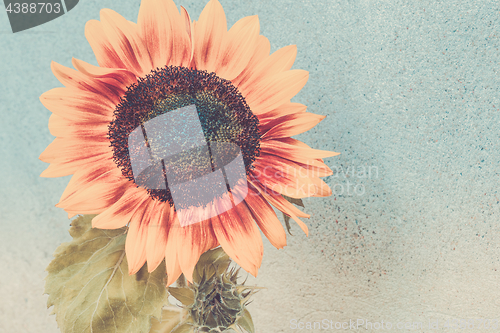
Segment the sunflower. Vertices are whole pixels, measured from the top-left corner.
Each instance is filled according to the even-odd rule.
[[[276,208],[297,222],[306,235],[309,229],[298,217],[309,217],[283,197],[331,196],[330,188],[319,178],[333,174],[321,159],[338,153],[316,150],[291,137],[311,129],[325,117],[306,112],[306,106],[289,101],[302,89],[308,78],[308,71],[290,69],[296,57],[296,45],[284,47],[271,54],[269,40],[260,34],[258,16],[244,17],[227,30],[225,14],[218,0],[211,0],[202,11],[198,21],[192,21],[184,7],[179,11],[172,0],[142,0],[136,25],[108,8],[100,11],[100,19],[87,22],[84,33],[97,58],[98,66],[73,58],[73,69],[52,62],[52,72],[65,87],[52,89],[41,96],[40,100],[52,113],[49,122],[50,133],[56,137],[39,158],[50,165],[40,176],[55,177],[73,175],[57,206],[63,208],[71,218],[77,214],[98,214],[92,221],[93,228],[114,229],[128,226],[125,248],[130,274],[134,274],[146,263],[150,273],[165,259],[169,286],[183,273],[191,282],[194,268],[201,254],[220,245],[232,259],[255,277],[262,260],[263,246],[259,228],[277,249],[286,246],[286,234],[272,207]]]

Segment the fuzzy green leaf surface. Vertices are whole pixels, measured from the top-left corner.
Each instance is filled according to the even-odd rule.
[[[176,327],[171,333],[194,333],[194,329],[193,326],[187,323],[185,323],[181,325]]]
[[[151,329],[149,333],[171,333],[173,329],[181,323],[182,319],[182,308],[174,308],[170,307],[170,308],[162,310],[162,316],[160,321],[154,318],[152,320],[152,325]]]
[[[180,301],[183,305],[187,306],[191,305],[194,301],[195,295],[194,296],[194,291],[188,288],[169,287],[168,290],[170,294]]]
[[[153,273],[148,273],[146,264],[135,275],[129,275],[125,251],[126,228],[111,230],[96,229],[91,227],[91,222],[94,215],[84,215],[73,220],[69,231],[74,240],[61,244],[54,253],[55,259],[47,266],[48,275],[46,279],[45,293],[49,294],[48,307],[52,306],[60,329],[64,333],[112,333],[120,332],[146,333],[150,330],[152,317],[160,318],[167,296],[165,285],[165,266],[163,262]]]
[[[230,258],[224,251],[221,247],[214,249],[210,250],[201,255],[199,260],[193,272],[193,278],[195,282],[200,283],[201,278],[204,274],[204,269],[206,279],[210,279],[214,274],[221,275],[227,268],[231,262]],[[215,270],[217,267],[217,273]]]
[[[248,332],[251,333],[255,333],[255,330],[252,318],[249,311],[246,308],[245,310],[244,308],[243,313],[240,318],[236,321],[236,325],[237,324],[243,328]]]

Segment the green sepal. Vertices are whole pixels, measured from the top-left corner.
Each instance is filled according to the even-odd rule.
[[[85,333],[90,332],[109,333],[114,332],[146,333],[150,331],[152,317],[161,318],[163,304],[167,302],[167,292],[165,286],[166,269],[164,261],[154,272],[148,273],[146,264],[134,275],[128,275],[128,266],[125,254],[126,227],[113,230],[92,229],[91,222],[94,215],[85,215],[72,220],[69,232],[74,240],[61,244],[54,253],[55,259],[47,266],[48,275],[46,279],[45,293],[49,294],[48,307],[52,306],[60,329],[64,333]]]
[[[256,331],[255,330],[252,318],[249,311],[246,309],[244,309],[240,317],[236,320],[236,324],[244,329],[249,333],[253,333]]]
[[[183,305],[187,306],[192,305],[194,301],[195,295],[193,290],[187,287],[177,288],[179,287],[168,287],[168,290],[170,294],[180,301]]]
[[[220,277],[227,268],[231,262],[229,257],[221,247],[213,249],[206,252],[201,255],[199,260],[194,269],[193,274],[193,281],[199,284],[202,284],[202,276],[208,281],[216,272]],[[205,270],[205,274],[203,274],[203,270]],[[214,270],[217,269],[217,272]]]
[[[283,195],[282,194],[283,198],[284,198],[291,203],[301,207],[305,208],[302,199],[297,198],[293,198]],[[290,218],[291,217],[284,213],[283,212],[283,216],[286,227],[289,234],[292,235],[291,231],[291,227],[289,222]]]

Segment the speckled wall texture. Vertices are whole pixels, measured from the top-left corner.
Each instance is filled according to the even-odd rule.
[[[308,110],[328,117],[312,130],[297,137],[313,147],[342,153],[325,161],[336,173],[325,180],[334,190],[333,197],[304,199],[310,232],[307,238],[295,224],[284,250],[275,250],[266,239],[264,257],[258,277],[247,281],[269,288],[258,293],[250,306],[258,333],[338,331],[335,327],[358,319],[384,325],[384,329],[359,327],[358,331],[400,331],[396,325],[424,323],[421,329],[413,325],[413,331],[430,332],[429,321],[443,326],[447,319],[476,319],[464,332],[477,332],[482,319],[500,320],[500,253],[499,196],[500,147],[499,48],[500,4],[492,1],[363,1],[359,0],[305,1],[221,0],[230,26],[243,16],[259,15],[262,34],[270,39],[273,50],[295,43],[299,49],[294,68],[310,71],[308,84],[292,101],[308,104]],[[58,333],[55,317],[45,310],[44,271],[59,243],[69,240],[67,214],[55,206],[70,178],[46,179],[38,176],[47,167],[37,157],[53,139],[47,128],[50,113],[39,101],[40,94],[60,85],[49,69],[52,60],[69,67],[73,57],[97,64],[83,33],[86,20],[98,19],[100,8],[110,8],[136,22],[140,1],[83,0],[69,13],[47,24],[12,35],[6,13],[0,12],[0,139],[0,263],[0,332]],[[180,0],[175,3],[184,6],[195,20],[205,5],[205,1]],[[308,329],[307,322],[322,322],[322,329]],[[393,330],[386,330],[389,321]]]

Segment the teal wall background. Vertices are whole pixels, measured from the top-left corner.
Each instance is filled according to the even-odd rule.
[[[310,76],[307,86],[292,100],[308,105],[308,111],[328,116],[316,128],[297,137],[315,148],[342,152],[339,156],[327,159],[327,164],[338,173],[325,179],[335,193],[330,198],[310,198],[305,200],[310,235],[306,238],[295,224],[286,249],[277,251],[265,240],[265,254],[258,278],[248,281],[269,288],[258,293],[250,307],[258,332],[293,332],[293,323],[331,320],[335,323],[359,319],[375,322],[421,322],[427,325],[429,320],[468,319],[498,319],[500,311],[500,203],[499,48],[500,5],[492,1],[325,1],[236,1],[222,0],[229,26],[244,16],[259,15],[262,34],[269,38],[273,50],[295,43],[299,51],[293,68],[309,70]],[[69,241],[69,221],[65,212],[54,207],[70,178],[45,179],[38,176],[47,166],[37,157],[53,139],[47,127],[50,113],[39,101],[39,96],[49,89],[61,86],[49,70],[51,60],[70,67],[72,56],[97,65],[84,33],[85,21],[99,18],[100,8],[110,8],[136,23],[140,1],[82,0],[71,12],[55,20],[24,32],[12,34],[6,12],[0,11],[0,261],[0,332],[58,332],[55,319],[45,307],[47,296],[43,294],[45,270],[60,242]],[[184,6],[196,21],[204,5],[204,1],[179,0],[175,4]]]

